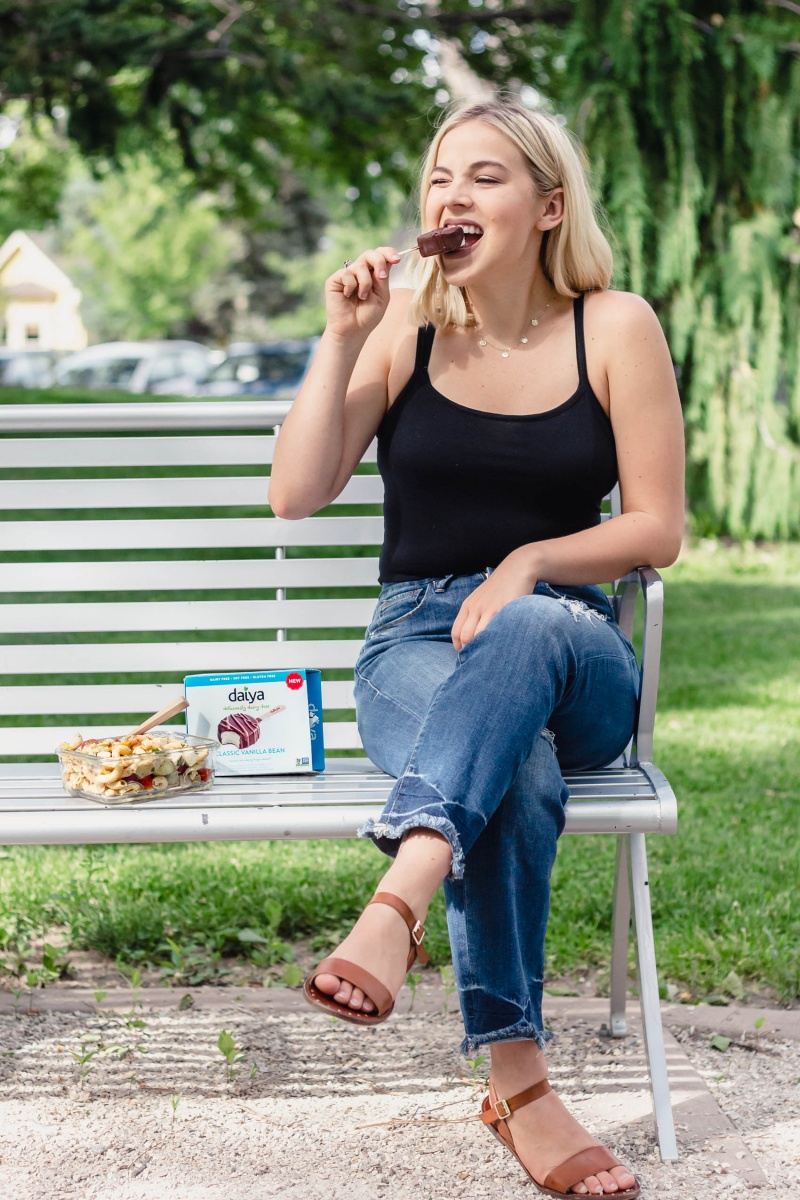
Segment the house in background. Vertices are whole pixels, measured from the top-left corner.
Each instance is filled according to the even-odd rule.
[[[81,293],[43,247],[45,240],[42,234],[17,231],[11,234],[0,247],[0,346],[12,350],[76,351],[86,347],[88,339],[80,314]]]

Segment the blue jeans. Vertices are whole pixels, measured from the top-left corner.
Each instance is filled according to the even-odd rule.
[[[380,819],[359,831],[392,856],[406,831],[424,826],[445,835],[453,850],[452,869],[444,887],[452,954],[466,1033],[462,1054],[494,1041],[532,1039],[544,1045],[541,1005],[550,877],[568,795],[560,770],[596,768],[610,763],[624,750],[632,733],[639,678],[634,651],[617,626],[606,595],[597,587],[554,588],[540,582],[532,594],[512,600],[458,653],[451,642],[451,629],[462,603],[489,572],[384,585],[356,665],[356,706],[360,733],[369,758],[397,779]]]

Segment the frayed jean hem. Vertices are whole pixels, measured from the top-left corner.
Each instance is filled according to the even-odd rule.
[[[489,1033],[471,1036],[467,1034],[461,1043],[459,1051],[462,1056],[473,1054],[482,1048],[497,1043],[505,1041],[534,1041],[540,1049],[544,1049],[551,1036],[548,1032],[528,1021],[520,1021],[513,1025]]]
[[[464,857],[458,832],[453,824],[447,818],[420,810],[403,818],[368,820],[357,832],[359,837],[369,838],[384,853],[394,858],[399,848],[399,842],[405,834],[415,829],[424,828],[432,830],[444,836],[450,845],[452,853],[452,862],[449,877],[452,880],[462,879],[464,872]]]

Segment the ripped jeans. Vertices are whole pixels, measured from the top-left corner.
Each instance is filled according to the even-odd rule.
[[[606,595],[597,587],[554,588],[540,582],[532,594],[512,600],[457,654],[450,633],[461,604],[489,573],[385,584],[356,665],[356,708],[362,741],[372,761],[397,779],[379,821],[370,821],[359,833],[393,856],[404,833],[421,826],[445,835],[453,850],[452,868],[444,888],[453,960],[466,1034],[460,1050],[465,1054],[494,1041],[532,1039],[544,1044],[541,1008],[550,877],[568,794],[560,769],[593,769],[610,763],[624,750],[632,733],[639,678],[634,651],[616,624]]]

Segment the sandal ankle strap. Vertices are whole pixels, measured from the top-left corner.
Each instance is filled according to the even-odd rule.
[[[400,898],[390,892],[377,892],[367,904],[379,903],[386,905],[394,909],[404,921],[409,931],[412,944],[412,953],[414,957],[418,957],[421,963],[425,964],[429,962],[429,956],[422,944],[425,933],[425,929],[421,921],[417,920],[409,906]]]
[[[514,1111],[542,1097],[552,1090],[548,1080],[544,1079],[528,1088],[507,1099],[497,1097],[490,1084],[490,1094],[480,1114],[481,1120],[486,1124],[494,1125],[501,1120],[507,1120]]]

